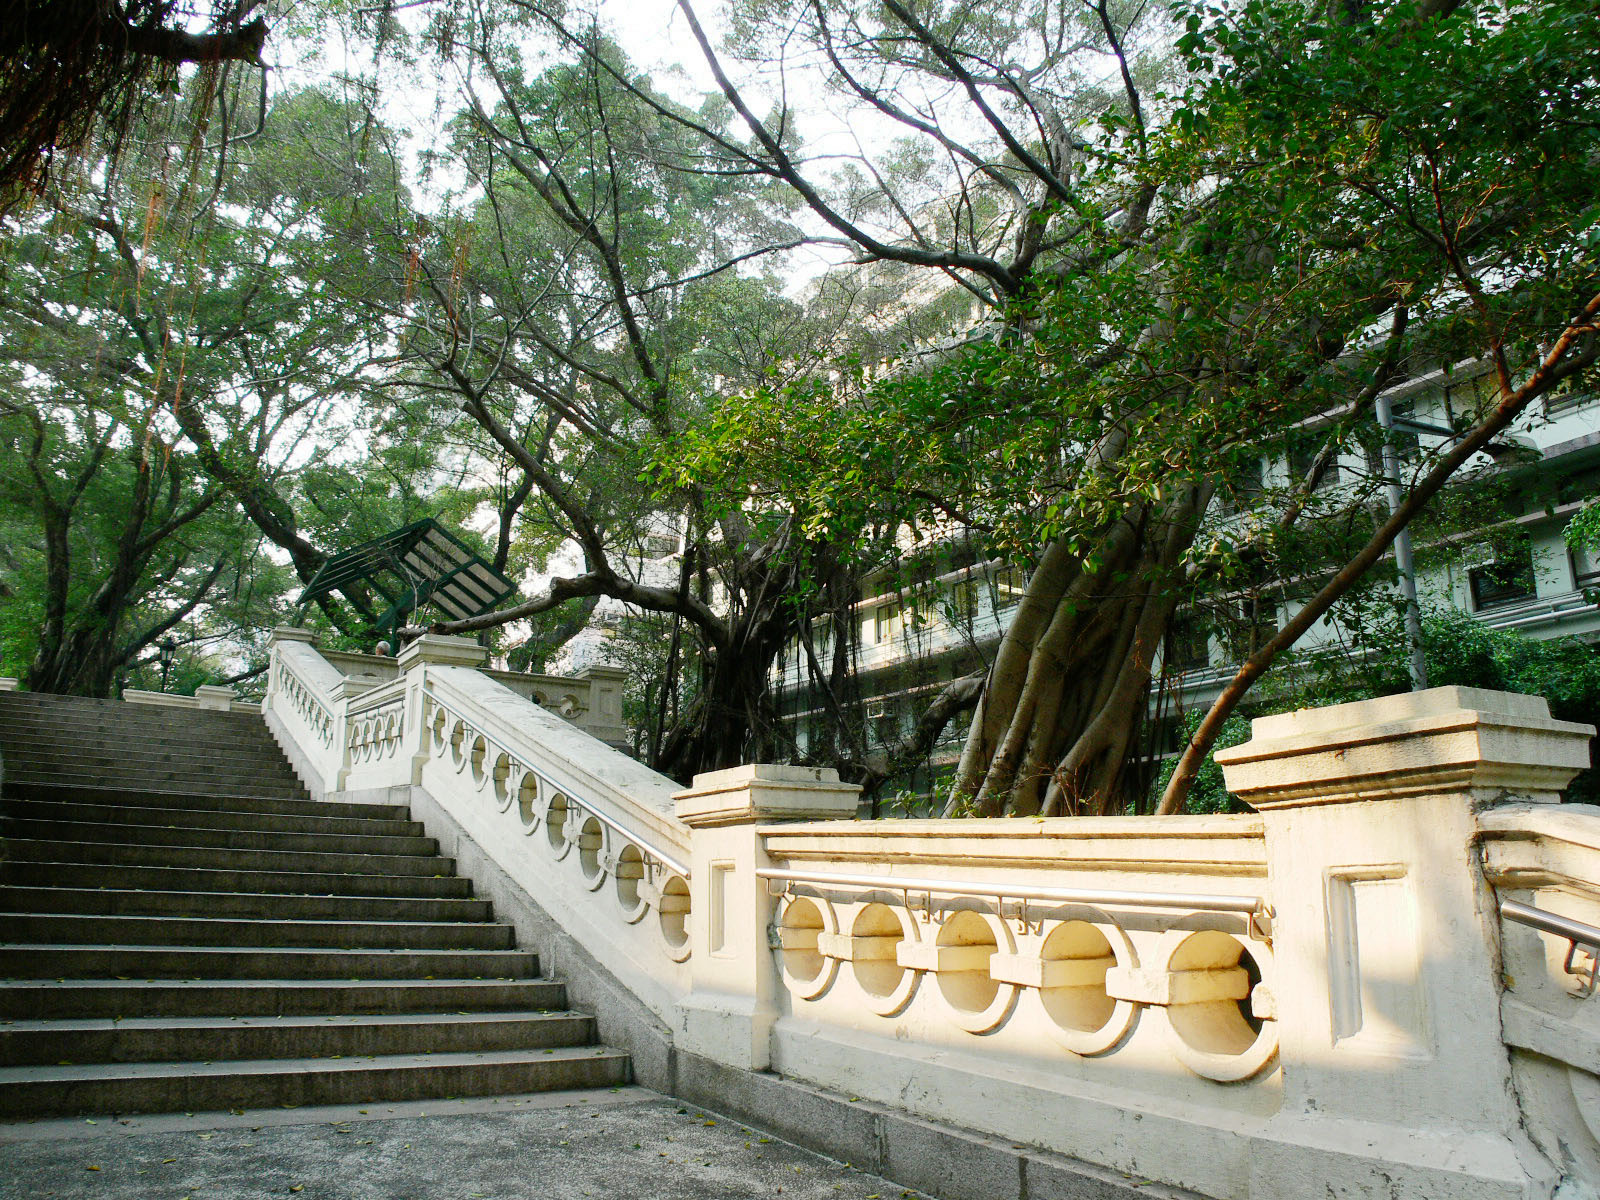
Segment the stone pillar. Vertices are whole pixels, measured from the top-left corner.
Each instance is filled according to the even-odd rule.
[[[1273,903],[1274,1005],[1279,1021],[1284,1100],[1252,1155],[1250,1196],[1324,1200],[1328,1180],[1339,1180],[1341,1196],[1482,1199],[1549,1197],[1557,1177],[1520,1129],[1500,1025],[1499,917],[1477,848],[1477,811],[1507,800],[1558,802],[1560,789],[1587,763],[1591,727],[1553,721],[1544,699],[1454,686],[1255,720],[1251,742],[1216,753],[1229,789],[1262,814]]]
[[[310,630],[289,626],[276,626],[270,632],[268,641],[269,663],[275,663],[278,659],[278,646],[290,643],[298,643],[310,646],[315,646],[315,636]],[[263,714],[273,712],[275,696],[273,683],[274,673],[269,672],[268,686],[262,702]]]
[[[776,999],[780,982],[768,935],[775,907],[767,883],[755,875],[768,864],[758,826],[784,821],[854,817],[860,788],[840,781],[833,769],[760,764],[697,775],[691,788],[675,795],[675,815],[692,829],[690,937],[692,990],[681,1007],[684,1024],[677,1037],[680,1048],[736,1068],[758,1070],[769,1067],[770,1031],[777,1014]]]
[[[402,674],[425,663],[474,668],[483,668],[488,661],[489,651],[475,641],[467,638],[426,634],[415,639],[400,650],[396,658]]]
[[[196,688],[194,696],[198,707],[205,710],[229,711],[233,702],[238,698],[236,691],[230,687],[218,685],[202,685]]]
[[[627,731],[623,721],[623,691],[627,676],[625,669],[604,665],[595,665],[578,672],[575,678],[589,683],[588,710],[583,716],[580,723],[587,732],[613,746],[626,746]]]
[[[0,692],[10,692],[19,690],[19,679],[12,677],[0,677]]]
[[[487,649],[470,638],[425,634],[402,647],[396,657],[401,676],[406,678],[406,736],[411,748],[410,784],[421,785],[423,769],[430,757],[425,726],[429,716],[423,694],[423,665],[449,666],[482,669],[490,657]]]

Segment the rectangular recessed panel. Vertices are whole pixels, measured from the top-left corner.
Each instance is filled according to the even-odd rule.
[[[1427,1057],[1430,1053],[1427,1008],[1422,988],[1416,904],[1412,883],[1399,865],[1332,871],[1327,881],[1329,990],[1333,1039],[1336,1047],[1398,1057]]]

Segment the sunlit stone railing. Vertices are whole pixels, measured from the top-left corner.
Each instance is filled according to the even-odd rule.
[[[551,711],[612,746],[625,744],[626,730],[622,722],[622,688],[626,672],[610,666],[590,666],[574,677],[480,669],[482,674],[496,680],[515,693]],[[399,661],[392,657],[318,649],[323,658],[347,677],[375,684],[396,679],[400,673]]]
[[[673,995],[686,990],[690,945],[686,923],[690,903],[688,831],[671,813],[673,785],[546,707],[507,687],[502,673],[479,670],[486,653],[468,640],[425,637],[404,648],[396,660],[344,654],[322,655],[299,630],[279,630],[274,634],[265,715],[305,783],[319,796],[388,799],[393,792],[420,788],[542,908],[561,914],[569,932],[600,958],[613,963],[631,990],[665,1018],[672,1013]],[[544,696],[559,696],[560,680],[553,681]],[[571,681],[577,691],[595,681]]]
[[[391,680],[346,677],[301,640],[276,641],[265,715],[319,795],[400,797],[436,807],[607,973],[659,1018],[677,1054],[720,1071],[761,1071],[1092,1164],[1111,1178],[1158,1182],[1229,1200],[1326,1200],[1326,1196],[1548,1200],[1591,1195],[1600,1170],[1600,999],[1582,995],[1594,973],[1584,943],[1526,923],[1533,908],[1600,930],[1600,811],[1551,803],[1587,757],[1590,728],[1552,721],[1541,699],[1453,688],[1256,720],[1251,742],[1218,754],[1230,787],[1256,810],[1248,815],[1045,820],[855,821],[857,789],[822,769],[756,765],[703,775],[681,790],[475,668],[483,653],[471,643],[430,637],[405,648]]]
[[[1600,808],[1575,805],[1510,804],[1485,813],[1481,819],[1485,871],[1501,898],[1503,960],[1501,1018],[1517,1095],[1530,1134],[1546,1154],[1579,1178],[1600,1179],[1600,999],[1594,993],[1600,954]]]

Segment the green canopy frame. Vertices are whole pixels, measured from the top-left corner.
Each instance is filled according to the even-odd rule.
[[[359,608],[370,610],[352,589],[361,584],[383,596],[391,606],[373,622],[379,631],[393,631],[405,616],[430,603],[452,621],[492,612],[517,592],[516,584],[429,517],[328,558],[308,583],[297,601],[301,617],[310,602],[338,591]]]

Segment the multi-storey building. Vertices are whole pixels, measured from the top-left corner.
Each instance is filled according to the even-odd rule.
[[[1452,485],[1448,500],[1476,496],[1475,516],[1455,529],[1418,531],[1417,587],[1423,606],[1462,609],[1492,627],[1515,629],[1534,638],[1566,636],[1600,637],[1600,551],[1568,548],[1563,531],[1575,512],[1600,494],[1600,396],[1580,392],[1548,398],[1488,453],[1475,456]],[[953,543],[869,577],[852,614],[853,667],[848,702],[870,747],[891,746],[907,735],[928,700],[946,683],[984,665],[1013,616],[1026,580],[1017,567],[980,560]],[[1208,597],[1177,619],[1164,645],[1152,710],[1170,730],[1181,713],[1210,704],[1245,655],[1295,614],[1326,577],[1325,563],[1296,572],[1277,571],[1250,588]],[[1475,409],[1484,380],[1469,368],[1422,373],[1386,394],[1397,418],[1391,443],[1400,453],[1402,476],[1429,451],[1447,443]],[[1247,496],[1287,487],[1306,477],[1308,461],[1320,441],[1312,430],[1277,453],[1265,453],[1232,502],[1218,502],[1212,521],[1241,528],[1256,518]],[[833,718],[821,701],[806,659],[797,646],[782,661],[774,681],[782,711],[792,720],[801,752],[816,747]],[[1370,487],[1381,470],[1377,428],[1338,456],[1317,482],[1318,500],[1331,508],[1348,505],[1358,492],[1381,506],[1383,493]],[[928,793],[958,757],[966,723],[954,724],[907,786],[911,794]],[[1313,625],[1297,649],[1333,648],[1347,640],[1337,609]],[[812,632],[818,660],[828,662],[836,632],[824,621]]]

